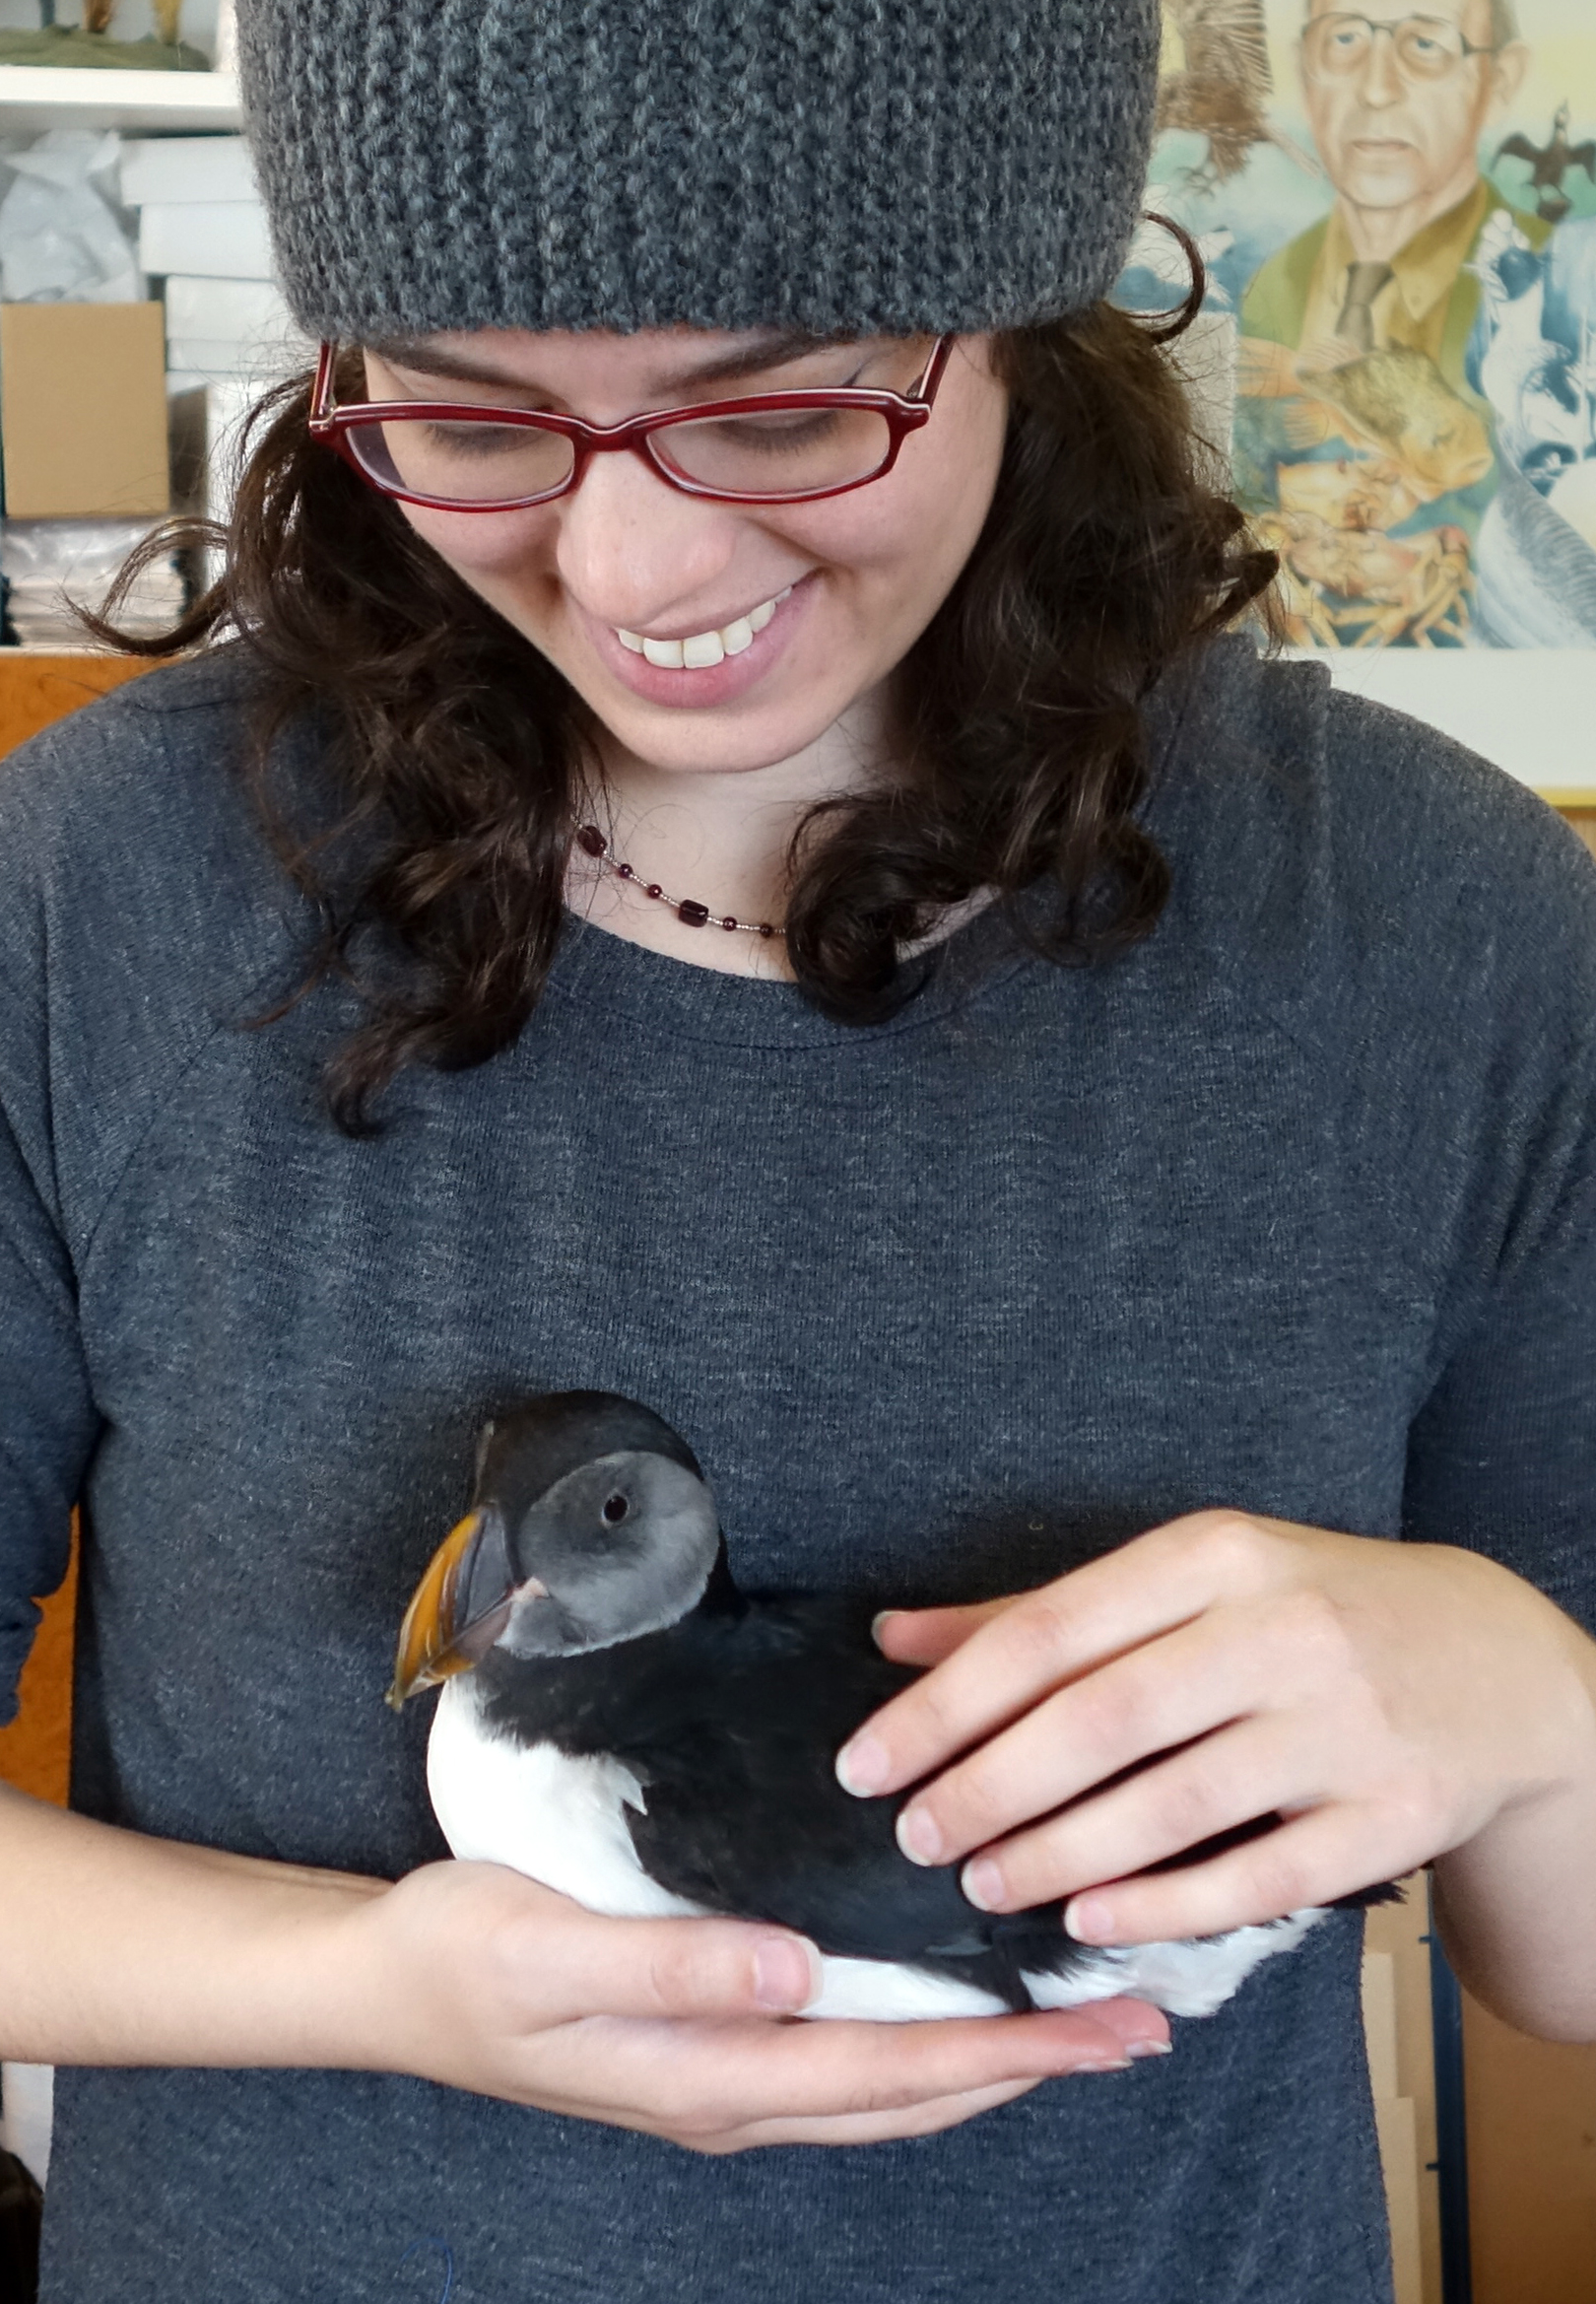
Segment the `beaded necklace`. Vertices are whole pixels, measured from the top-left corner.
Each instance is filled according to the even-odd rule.
[[[574,837],[579,847],[607,871],[635,888],[646,897],[670,906],[684,924],[697,927],[715,923],[726,931],[751,933],[766,940],[784,936],[785,929],[767,922],[745,922],[731,915],[714,915],[706,905],[692,899],[681,899],[666,893],[658,883],[644,882],[632,865],[613,856],[609,842],[596,825],[586,824],[578,826]]]

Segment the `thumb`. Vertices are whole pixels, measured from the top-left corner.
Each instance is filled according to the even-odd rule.
[[[975,1632],[1014,1603],[1009,1597],[983,1603],[919,1610],[886,1610],[876,1616],[872,1628],[877,1647],[891,1661],[929,1666],[937,1664],[963,1645]]]
[[[813,1943],[795,1932],[708,1917],[653,1920],[593,1920],[582,1979],[584,2012],[646,2018],[701,2018],[797,2014],[819,1996],[823,1981],[821,1957]]]

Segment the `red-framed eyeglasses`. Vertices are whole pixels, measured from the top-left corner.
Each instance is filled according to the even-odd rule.
[[[337,344],[321,344],[308,420],[309,432],[339,453],[371,485],[400,501],[440,509],[478,511],[517,509],[548,503],[575,489],[595,454],[624,450],[637,454],[669,485],[688,495],[746,505],[799,503],[838,496],[885,476],[895,465],[904,438],[926,424],[955,337],[939,336],[919,376],[906,394],[884,389],[790,390],[650,411],[609,426],[556,413],[434,401],[333,403]]]

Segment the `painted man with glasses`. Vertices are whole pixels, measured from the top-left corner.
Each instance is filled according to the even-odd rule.
[[[1297,52],[1303,99],[1312,138],[1336,197],[1327,217],[1277,252],[1256,274],[1243,303],[1237,448],[1240,482],[1270,540],[1282,552],[1295,638],[1322,644],[1457,644],[1467,633],[1473,540],[1492,492],[1494,461],[1489,410],[1467,383],[1464,362],[1481,296],[1471,265],[1489,217],[1507,205],[1481,171],[1482,143],[1518,94],[1529,60],[1511,0],[1427,0],[1422,12],[1363,15],[1329,0],[1311,0]],[[1536,217],[1515,218],[1534,246],[1549,233]]]

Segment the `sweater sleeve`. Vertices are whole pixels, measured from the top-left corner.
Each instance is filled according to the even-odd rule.
[[[15,1716],[17,1683],[39,1618],[34,1601],[60,1585],[68,1563],[70,1520],[99,1428],[77,1319],[77,1292],[71,1257],[51,1213],[52,1180],[46,1054],[40,1008],[8,981],[0,980],[5,1018],[0,1034],[0,1726]]]
[[[17,1681],[39,1618],[33,1602],[60,1585],[68,1560],[71,1517],[103,1428],[92,1382],[93,1349],[80,1319],[79,1287],[107,1199],[192,1050],[268,962],[277,911],[255,895],[246,867],[254,844],[219,768],[234,743],[235,674],[201,662],[154,673],[59,721],[0,762],[0,1724],[14,1715]]]
[[[1443,1365],[1411,1429],[1404,1511],[1405,1533],[1416,1539],[1461,1545],[1487,1553],[1539,1587],[1586,1628],[1596,1633],[1596,873],[1569,840],[1544,852],[1539,902],[1523,938],[1496,938],[1512,963],[1496,971],[1491,1034],[1463,1032],[1459,1039],[1493,1042],[1486,1096],[1477,1103],[1480,1257],[1456,1304]]]

